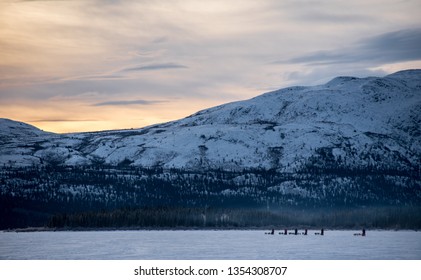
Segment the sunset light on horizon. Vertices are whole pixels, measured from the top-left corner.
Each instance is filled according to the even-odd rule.
[[[200,110],[225,103],[252,98],[260,94],[288,86],[322,84],[337,76],[383,76],[400,70],[421,68],[421,2],[417,0],[401,1],[392,0],[354,1],[311,0],[287,1],[266,0],[206,1],[161,0],[155,1],[40,1],[0,0],[0,117],[25,122],[44,130],[58,133],[137,128],[183,118]]]

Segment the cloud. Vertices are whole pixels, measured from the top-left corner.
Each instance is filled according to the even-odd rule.
[[[325,23],[334,23],[338,24],[355,23],[359,24],[373,21],[373,19],[367,16],[360,15],[356,14],[352,14],[338,13],[337,14],[322,12],[310,12],[312,13],[303,14],[295,17],[301,21],[305,21]]]
[[[161,64],[153,64],[142,66],[134,67],[130,68],[126,68],[120,71],[124,72],[141,71],[150,71],[168,69],[184,69],[188,68],[187,66],[179,64],[173,63],[163,63]]]
[[[27,120],[27,122],[36,123],[43,122],[93,122],[100,121],[97,119],[36,119],[32,120]]]
[[[266,91],[292,85],[308,85],[321,83],[338,75],[362,76],[391,73],[385,65],[391,64],[397,70],[406,69],[402,66],[415,61],[421,66],[419,47],[421,37],[418,1],[388,1],[274,0],[259,1],[247,0],[224,1],[220,0],[197,0],[127,1],[115,0],[27,2],[0,0],[0,99],[0,113],[4,116],[37,120],[58,120],[45,123],[50,127],[66,126],[66,131],[72,131],[71,121],[60,123],[61,119],[99,119],[104,121],[101,129],[106,129],[106,122],[113,128],[152,124],[188,115],[199,109],[227,102],[249,98]],[[133,115],[140,116],[143,121],[126,123]],[[97,122],[89,129],[97,129],[101,125]],[[88,128],[88,122],[79,125]]]
[[[401,62],[421,59],[421,53],[420,49],[421,43],[421,29],[406,29],[393,32],[390,32],[362,40],[350,47],[340,50],[320,51],[300,56],[284,61],[279,61],[276,63],[302,63],[310,65],[321,65],[342,64],[363,63],[372,65]]]
[[[306,1],[300,5],[297,0],[287,1],[276,1],[276,6],[280,9],[287,11],[286,16],[294,20],[298,20],[300,22],[309,22],[312,24],[348,24],[364,24],[375,21],[369,10],[365,10],[362,6],[355,3],[355,2],[339,1],[333,5],[327,1],[317,0],[319,1]]]
[[[97,106],[95,107],[104,106],[118,106],[137,105],[152,105],[166,102],[166,101],[146,100],[118,100],[114,101],[102,102],[100,103],[92,104],[92,106]]]
[[[374,55],[374,59],[386,63],[421,59],[421,29],[408,29],[394,32],[386,33],[368,40],[366,43],[362,43],[361,50],[366,52],[367,57],[368,59],[368,55]]]

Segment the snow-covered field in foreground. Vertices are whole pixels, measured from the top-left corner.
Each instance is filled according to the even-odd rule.
[[[359,259],[412,259],[421,260],[421,232],[405,231],[368,231],[366,237],[354,236],[352,231],[326,231],[324,236],[319,236],[310,231],[308,236],[278,235],[265,235],[263,231],[197,231],[100,231],[78,232],[32,232],[28,233],[0,232],[0,259],[71,259],[94,259],[98,260],[113,259],[119,260],[136,259],[179,259],[183,260],[218,259],[300,259],[307,260],[316,259],[327,260],[346,259],[350,260]]]

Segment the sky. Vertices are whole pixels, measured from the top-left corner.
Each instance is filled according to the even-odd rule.
[[[0,117],[26,122],[45,130],[60,133],[135,128],[182,118],[206,108],[229,102],[248,99],[263,93],[290,86],[322,84],[337,76],[383,76],[400,70],[421,68],[421,0],[231,0],[100,0],[22,1],[0,0]]]

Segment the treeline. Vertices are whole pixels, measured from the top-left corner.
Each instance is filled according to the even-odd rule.
[[[57,229],[116,229],[120,228],[131,229],[148,228],[152,229],[167,228],[219,228],[223,229],[234,228],[277,228],[281,229],[294,227],[305,228],[355,229],[363,227],[369,229],[421,229],[421,207],[381,207],[350,209],[318,209],[314,210],[302,209],[288,209],[273,211],[254,209],[201,208],[167,207],[128,208],[109,211],[87,212],[71,214],[59,214],[52,217],[46,227]]]
[[[113,209],[127,207],[154,207],[166,205],[190,207],[201,207],[208,205],[215,207],[260,207],[268,205],[273,209],[284,206],[319,207],[328,207],[388,205],[421,205],[421,187],[419,179],[409,176],[396,176],[381,174],[358,172],[351,174],[333,174],[327,170],[313,168],[296,174],[277,172],[273,170],[248,170],[232,172],[220,170],[211,170],[200,172],[177,170],[150,169],[129,167],[119,168],[100,166],[58,167],[50,167],[4,168],[0,170],[0,198],[8,205],[23,201],[33,201],[44,205],[53,203],[57,203],[73,210],[82,210]],[[21,205],[22,209],[27,205]]]
[[[54,214],[77,213],[100,213],[103,208],[105,214],[115,211],[114,215],[118,215],[119,209],[166,209],[162,206],[171,206],[175,214],[182,209],[203,209],[208,206],[214,209],[250,209],[248,213],[244,210],[239,215],[230,214],[230,222],[208,217],[206,225],[214,225],[232,227],[245,225],[248,216],[252,222],[250,226],[260,226],[253,218],[255,209],[313,209],[298,219],[295,212],[274,212],[277,218],[260,213],[259,220],[268,221],[263,227],[271,223],[288,225],[288,219],[294,218],[290,224],[298,223],[311,224],[306,218],[323,209],[327,209],[324,216],[318,215],[313,218],[315,225],[326,223],[326,227],[336,225],[319,220],[341,209],[364,209],[363,207],[391,209],[408,209],[421,206],[421,188],[419,176],[399,171],[383,173],[373,170],[366,172],[359,170],[344,171],[311,166],[298,173],[286,173],[273,170],[248,169],[243,171],[207,170],[200,171],[156,168],[142,168],[126,166],[113,166],[95,165],[73,167],[67,166],[35,166],[18,168],[3,166],[0,170],[0,229],[34,226],[43,226]],[[201,218],[176,218],[186,223],[185,226],[195,226]],[[359,222],[357,212],[351,223]],[[138,226],[155,226],[150,222],[146,223]],[[180,226],[173,222],[160,223],[173,225]],[[331,217],[328,221],[334,221],[336,217]],[[129,224],[137,226],[134,221]],[[178,216],[189,216],[183,213]]]

